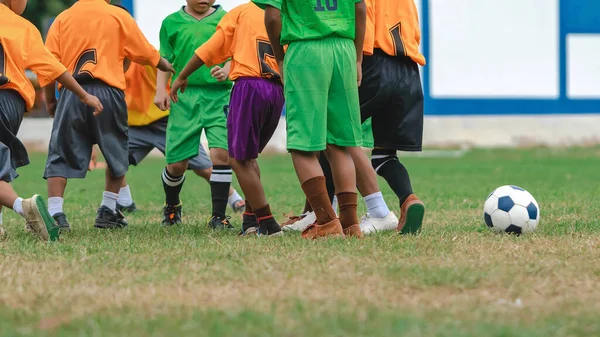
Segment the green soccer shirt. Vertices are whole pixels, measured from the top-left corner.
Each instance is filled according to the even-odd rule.
[[[163,20],[160,32],[160,54],[170,62],[172,63],[176,72],[174,76],[177,77],[194,54],[195,50],[212,37],[220,20],[226,13],[220,5],[216,5],[213,13],[202,19],[198,20],[186,12],[183,7],[178,11],[168,16]],[[232,83],[228,80],[223,82],[219,82],[211,76],[209,67],[201,67],[188,78],[189,84],[194,86],[209,85],[221,85],[231,87]]]
[[[264,8],[268,5],[277,8],[281,11],[282,21],[281,44],[288,44],[292,41],[321,39],[330,36],[337,36],[354,40],[355,36],[355,3],[362,1],[360,0],[251,0],[261,8]]]

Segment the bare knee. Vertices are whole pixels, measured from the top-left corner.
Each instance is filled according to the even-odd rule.
[[[180,162],[169,164],[167,165],[167,169],[169,173],[175,176],[180,176],[184,174],[188,167],[188,162],[186,161],[182,161]]]

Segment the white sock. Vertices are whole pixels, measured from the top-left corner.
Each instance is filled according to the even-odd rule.
[[[235,189],[234,189],[232,194],[228,197],[228,204],[233,207],[235,202],[242,199],[242,198]]]
[[[390,212],[390,211],[385,202],[383,196],[381,192],[377,192],[364,197],[364,201],[367,207],[367,211],[371,217],[378,218],[383,218],[387,216]]]
[[[338,201],[337,196],[334,196],[333,200],[332,201],[332,207],[334,211],[336,214],[337,216],[338,214]]]
[[[133,201],[129,185],[125,185],[127,186],[120,188],[120,190],[118,196],[117,203],[123,206],[129,206],[133,204]]]
[[[49,197],[48,200],[48,210],[51,216],[53,216],[58,213],[64,213],[63,208],[64,203],[64,199],[61,197]]]
[[[3,223],[2,216],[2,212],[0,210],[0,227]]]
[[[116,211],[116,205],[118,197],[118,194],[106,191],[104,191],[101,206],[105,206],[107,207],[114,212]]]
[[[13,208],[14,211],[23,217],[25,216],[22,204],[24,198],[18,197],[15,201],[12,208]]]

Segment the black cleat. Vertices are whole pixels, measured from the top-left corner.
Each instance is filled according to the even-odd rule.
[[[116,208],[118,210],[122,212],[123,213],[132,213],[136,211],[137,209],[135,202],[131,202],[133,203],[127,206],[119,205],[121,204],[117,203]]]
[[[280,226],[275,219],[272,216],[268,218],[260,221],[259,224],[258,232],[258,236],[279,236],[283,235],[283,233]]]
[[[209,220],[208,224],[211,229],[217,230],[230,229],[234,229],[234,228],[229,221],[230,217],[226,217],[223,219],[218,216],[214,216]]]
[[[182,213],[182,204],[178,204],[180,205],[165,205],[164,208],[164,217],[162,222],[162,226],[171,226],[175,225],[180,224],[182,223],[181,219]]]
[[[67,220],[66,216],[64,213],[60,212],[52,216],[56,222],[59,228],[60,233],[64,233],[72,231],[71,230],[70,225]]]
[[[124,217],[124,215],[119,211],[114,212],[105,206],[101,206],[98,210],[96,220],[94,227],[102,229],[113,229],[124,228],[128,226],[128,224]]]

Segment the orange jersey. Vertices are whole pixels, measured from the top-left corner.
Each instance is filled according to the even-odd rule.
[[[407,56],[420,65],[425,65],[425,59],[419,50],[421,36],[417,10],[414,0],[366,0],[367,10],[367,23],[365,41],[363,50],[366,55],[372,55],[374,49],[380,49],[389,55],[394,56],[402,55]]]
[[[155,106],[153,102],[155,97],[157,72],[156,68],[149,66],[143,66],[133,62],[125,74],[127,86],[125,90],[126,101],[128,109],[128,121],[130,126],[142,126],[150,124],[168,115],[170,111],[162,111]]]
[[[264,23],[264,11],[250,1],[235,8],[226,14],[219,23],[215,35],[196,50],[195,54],[209,67],[222,63],[231,58],[230,79],[235,80],[240,77],[279,78],[278,68]]]
[[[25,73],[25,69],[30,69],[39,75],[40,86],[46,86],[68,70],[45,48],[40,33],[33,24],[11,11],[7,6],[0,4],[0,50],[0,90],[15,90],[22,96],[25,101],[28,110],[33,107],[35,100],[35,90]]]
[[[123,59],[127,58],[134,62],[146,65],[156,66],[160,59],[159,53],[147,40],[132,17],[125,11],[102,0],[80,0],[70,8],[61,13],[55,20],[50,28],[46,41],[46,46],[68,69],[80,83],[94,79],[100,80],[118,89],[125,90],[126,84],[123,68]]]

